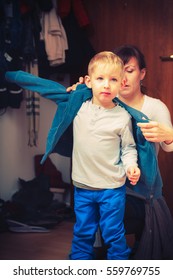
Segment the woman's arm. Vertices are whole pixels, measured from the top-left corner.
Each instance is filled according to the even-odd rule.
[[[161,123],[155,122],[156,121],[151,121],[148,123],[138,123],[138,125],[141,129],[142,132],[144,136],[147,141],[156,142],[164,142],[165,145],[171,145],[169,144],[173,143],[173,128],[170,127]]]
[[[169,111],[167,107],[162,101],[158,99],[154,99],[150,98],[148,103],[147,104],[148,112],[146,112],[147,116],[152,120],[148,123],[138,123],[139,128],[140,127],[143,134],[146,140],[157,143],[161,143],[160,144],[163,150],[169,152],[173,151],[173,128],[171,120],[171,116]]]

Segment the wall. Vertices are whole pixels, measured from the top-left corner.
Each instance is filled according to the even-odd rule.
[[[148,94],[153,97],[160,98],[168,107],[171,113],[172,118],[173,120],[173,99],[172,95],[173,81],[173,62],[162,62],[159,57],[173,54],[173,1],[169,0],[114,0],[83,0],[90,20],[90,25],[88,29],[89,38],[96,51],[107,50],[111,50],[120,45],[127,43],[137,45],[145,55],[147,64],[147,75],[144,83],[148,89]],[[160,165],[164,183],[163,191],[169,206],[173,214],[173,174],[172,170],[173,162],[173,153],[166,153],[161,151],[159,157]]]
[[[34,155],[39,154],[43,154],[45,150],[46,139],[48,131],[51,125],[52,120],[56,109],[56,105],[52,102],[43,98],[40,98],[40,127],[39,132],[38,143],[37,147],[28,147],[28,139],[26,109],[26,103],[23,99],[20,109],[13,109],[8,106],[6,113],[0,116],[0,132],[1,130],[0,142],[0,198],[4,200],[10,199],[12,195],[18,188],[18,179],[19,177],[25,180],[30,180],[35,177],[34,168]],[[62,177],[65,182],[70,182],[70,159],[66,157],[63,157],[57,154],[52,154],[50,157],[53,163],[54,163],[58,170],[62,172]],[[69,77],[70,76],[66,75],[64,82],[60,81],[65,85],[69,85]]]

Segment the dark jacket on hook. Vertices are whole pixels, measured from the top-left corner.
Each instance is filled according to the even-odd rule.
[[[23,71],[9,71],[5,73],[7,81],[15,83],[23,88],[40,93],[40,95],[53,101],[59,106],[54,117],[51,128],[48,134],[46,149],[44,156],[42,159],[42,163],[45,161],[49,154],[55,151],[61,154],[60,148],[62,148],[62,140],[65,134],[69,129],[75,117],[83,102],[92,98],[92,91],[84,85],[78,85],[76,90],[69,93],[66,92],[66,88],[57,82],[41,78]],[[117,97],[113,100],[128,111],[132,118],[133,131],[138,151],[138,163],[141,170],[141,176],[137,185],[133,187],[133,190],[148,199],[153,198],[159,198],[162,194],[162,181],[159,170],[157,157],[154,144],[145,140],[140,129],[137,125],[138,122],[149,122],[148,117],[141,112],[123,103]],[[70,146],[66,145],[65,148],[69,151],[66,151],[65,156],[71,156],[72,145],[72,136],[71,134],[71,139],[67,138],[71,142]]]

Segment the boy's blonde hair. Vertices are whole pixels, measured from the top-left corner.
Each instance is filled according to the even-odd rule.
[[[100,64],[107,64],[115,66],[116,68],[118,67],[122,72],[123,75],[124,66],[123,61],[117,55],[112,52],[108,51],[103,51],[98,53],[90,60],[88,67],[88,75],[91,75],[96,67],[100,66]]]

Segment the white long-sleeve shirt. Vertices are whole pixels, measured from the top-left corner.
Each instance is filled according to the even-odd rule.
[[[73,181],[83,185],[95,188],[102,189],[116,188],[121,186],[125,183],[126,177],[126,171],[129,166],[137,166],[137,153],[135,144],[132,133],[131,117],[126,110],[118,105],[111,109],[107,109],[91,103],[93,101],[87,101],[82,105],[75,118],[73,124],[73,130],[74,140],[72,162],[72,177]]]
[[[163,124],[167,125],[172,128],[172,125],[170,113],[166,105],[160,100],[159,99],[150,97],[146,95],[144,95],[144,102],[141,111],[143,113],[150,119],[153,121],[156,121]],[[163,150],[169,152],[173,151],[173,143],[166,145],[164,142],[160,143],[160,144]],[[158,153],[159,149],[159,143],[155,143],[157,151]]]

